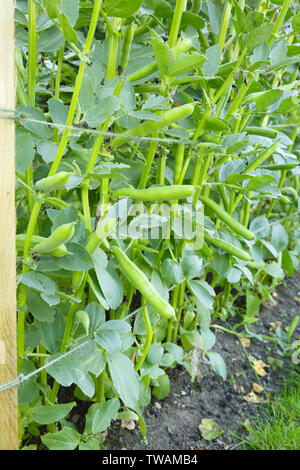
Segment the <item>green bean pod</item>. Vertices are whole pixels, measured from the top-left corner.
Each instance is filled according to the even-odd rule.
[[[294,168],[298,166],[300,164],[298,162],[294,163],[277,164],[261,165],[262,170],[263,169],[267,169],[271,171],[276,170],[289,170]]]
[[[49,253],[56,249],[67,242],[73,237],[75,231],[75,227],[76,222],[71,222],[73,223],[68,223],[60,226],[46,239],[40,243],[35,246],[35,251],[38,253]]]
[[[184,160],[184,152],[185,148],[183,143],[179,143],[177,147],[175,163],[174,172],[174,183],[177,184],[180,179],[182,169]]]
[[[142,190],[136,189],[126,188],[122,188],[118,190],[113,193],[113,197],[117,199],[117,198],[125,196],[140,201],[148,201],[152,202],[165,201],[175,200],[185,198],[193,195],[194,189],[195,187],[192,185],[174,185],[168,186],[154,187]]]
[[[204,234],[204,240],[208,242],[217,247],[238,258],[247,261],[252,261],[253,259],[250,254],[243,250],[223,240],[218,238],[212,237],[206,232]]]
[[[68,181],[71,174],[67,172],[63,171],[61,172],[55,174],[55,175],[44,178],[35,183],[35,188],[40,191],[47,192],[52,192],[52,191],[64,189],[65,185]]]
[[[297,204],[298,203],[298,199],[299,197],[298,193],[296,189],[292,187],[286,187],[282,189],[282,192],[290,193],[291,194],[293,198],[295,203]]]
[[[127,256],[120,248],[116,247],[112,247],[111,250],[128,280],[132,283],[134,287],[140,291],[141,293],[148,301],[157,311],[162,317],[169,319],[175,319],[175,312],[173,307],[160,296],[154,287],[145,275]]]
[[[216,203],[212,200],[207,197],[203,196],[199,196],[199,200],[206,206],[207,206],[224,222],[236,233],[244,238],[248,240],[255,240],[255,235],[249,230],[241,224],[225,211]]]
[[[273,139],[277,137],[278,136],[278,132],[274,130],[273,129],[260,127],[251,126],[245,128],[244,131],[251,135],[257,135],[270,138]]]
[[[156,61],[154,61],[149,64],[134,72],[127,77],[127,78],[130,82],[134,82],[142,79],[152,74],[158,70],[158,65]],[[185,52],[191,47],[193,40],[192,38],[189,38],[178,42],[172,49],[174,53],[175,57],[179,54]]]
[[[123,73],[126,69],[131,49],[132,42],[134,37],[134,33],[135,27],[134,23],[129,24],[131,25],[126,26],[123,37],[120,54],[119,64],[122,68]]]
[[[153,133],[163,128],[188,116],[193,112],[194,108],[194,103],[188,103],[188,104],[177,107],[166,111],[160,115],[161,121],[154,121],[150,120],[146,121],[138,126],[130,129],[124,132],[124,136],[145,136]],[[116,147],[126,141],[126,137],[117,137],[112,140],[112,146]]]
[[[273,143],[271,147],[268,148],[257,156],[248,166],[242,173],[242,174],[246,174],[253,170],[254,170],[260,166],[266,159],[272,155],[272,154],[276,149],[279,144],[279,140],[277,140],[277,141]]]
[[[61,257],[70,254],[65,245],[62,245],[48,253],[55,257]],[[17,234],[16,237],[16,246],[17,252],[23,252],[24,248],[25,241],[26,235],[24,234]],[[31,239],[31,249],[33,249],[34,250],[37,245],[47,240],[47,238],[41,236],[33,235]]]

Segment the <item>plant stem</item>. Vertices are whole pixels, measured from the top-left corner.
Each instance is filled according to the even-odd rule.
[[[172,298],[172,305],[175,311],[177,310],[177,306],[179,293],[179,285],[176,285],[173,291]],[[168,325],[167,338],[167,342],[171,342],[172,340],[173,330],[174,324],[174,320],[169,320]]]
[[[57,64],[57,68],[55,80],[55,99],[59,99],[60,86],[61,78],[62,67],[63,63],[65,47],[65,42],[61,47],[59,52]],[[54,140],[55,142],[59,142],[59,131],[56,127],[54,130]]]
[[[174,47],[177,42],[178,35],[180,27],[183,12],[186,10],[187,2],[187,0],[177,0],[171,26],[168,44],[170,48]]]
[[[105,366],[103,371],[102,371],[97,379],[96,384],[96,401],[100,403],[104,402],[105,400],[105,387],[106,375]]]
[[[36,3],[32,0],[28,0],[28,88],[28,99],[31,106],[35,107],[35,100],[36,78],[36,70],[37,66],[36,61],[37,50],[36,45]],[[25,171],[26,182],[28,186],[32,187],[33,183],[33,170],[32,165]],[[31,193],[27,191],[27,195],[29,211],[31,212],[33,207],[34,201]]]
[[[146,187],[148,178],[150,171],[155,155],[158,143],[155,141],[150,142],[150,143],[148,152],[145,165],[144,165],[141,177],[138,188],[141,189],[145,189]],[[157,132],[153,134],[154,138],[158,137],[158,132]]]
[[[84,57],[80,62],[78,73],[76,79],[75,86],[73,94],[66,123],[66,126],[71,126],[72,124],[75,113],[81,86],[86,65],[86,61],[85,57],[89,54],[97,24],[101,6],[103,0],[95,0],[94,6],[88,33],[85,45],[82,54]],[[52,165],[48,176],[54,175],[60,163],[66,147],[68,143],[69,139],[70,131],[67,129],[65,129],[62,136],[58,150],[56,156]]]
[[[272,31],[272,35],[270,37],[268,41],[268,45],[271,46],[271,45],[275,39],[276,35],[280,29],[282,25],[286,15],[288,9],[291,2],[291,0],[284,0],[282,7],[274,26]]]
[[[223,13],[220,30],[219,35],[218,42],[221,48],[221,50],[223,49],[226,36],[229,23],[231,14],[232,5],[230,1],[227,1],[223,9]]]
[[[114,17],[113,21],[112,30],[109,30],[109,34],[108,57],[107,72],[106,79],[113,78],[116,76],[116,69],[118,53],[119,41],[119,35],[117,31],[119,29],[120,25],[120,19]]]
[[[141,356],[136,364],[134,368],[136,372],[140,369],[146,358],[150,348],[152,342],[153,332],[151,324],[148,313],[148,309],[145,301],[143,297],[142,302],[143,306],[142,313],[143,311],[143,316],[146,328],[146,339],[142,355]]]

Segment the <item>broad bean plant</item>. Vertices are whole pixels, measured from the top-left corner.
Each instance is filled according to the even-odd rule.
[[[208,363],[226,381],[226,363],[214,349],[216,328],[224,328],[231,317],[247,332],[258,318],[261,302],[268,300],[275,285],[299,267],[299,190],[300,184],[299,97],[300,10],[298,2],[291,0],[17,0],[15,9],[17,90],[16,129],[16,173],[18,300],[18,372],[26,377],[19,387],[19,435],[21,449],[100,450],[112,420],[135,419],[145,440],[147,433],[142,411],[152,399],[164,399],[170,391],[168,370],[180,364],[195,378],[195,357]],[[71,415],[77,407],[87,409],[84,429],[77,429]]]

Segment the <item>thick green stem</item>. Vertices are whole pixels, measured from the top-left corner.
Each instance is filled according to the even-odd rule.
[[[114,18],[112,28],[114,29],[111,31],[109,31],[109,37],[108,54],[107,73],[106,77],[107,79],[112,78],[114,78],[116,74],[116,70],[118,53],[119,41],[119,35],[117,31],[119,29],[120,25],[120,19],[116,18]]]
[[[17,340],[17,348],[18,356],[24,356],[25,332],[25,319],[26,313],[22,308],[26,305],[27,293],[27,287],[22,284],[20,290],[18,302],[21,308],[21,309],[18,313]],[[26,234],[24,245],[24,261],[22,271],[22,275],[29,271],[29,267],[26,263],[30,261],[30,256],[31,240],[33,235],[41,205],[40,201],[36,200],[33,206]],[[23,361],[24,360],[20,359],[18,365],[19,373],[22,368]]]
[[[105,388],[106,374],[105,367],[104,369],[99,376],[96,383],[96,401],[101,403],[105,401]]]
[[[142,354],[135,366],[135,369],[136,373],[140,369],[146,358],[150,348],[152,342],[153,332],[151,324],[148,313],[148,309],[146,303],[144,299],[142,299],[143,306],[142,313],[143,311],[143,316],[146,328],[146,339]]]
[[[172,305],[175,311],[177,310],[178,299],[179,293],[179,287],[181,286],[175,286],[172,297]],[[169,320],[168,325],[167,338],[167,342],[171,342],[172,340],[174,324],[174,322],[173,320]]]
[[[219,35],[218,42],[221,48],[221,50],[223,49],[229,23],[231,14],[232,5],[230,1],[227,1],[224,7],[220,30]]]
[[[186,10],[187,2],[187,0],[177,0],[173,17],[172,22],[169,38],[169,42],[168,43],[170,48],[174,47],[177,41],[179,31],[183,12]]]
[[[146,187],[148,178],[155,155],[158,143],[155,141],[150,142],[150,143],[148,152],[145,165],[144,165],[141,177],[138,188],[141,189],[145,189]],[[153,137],[157,137],[159,133],[155,133],[154,132]]]
[[[291,0],[284,0],[282,7],[274,26],[272,32],[272,37],[271,35],[268,41],[268,45],[271,46],[271,45],[275,39],[277,34],[279,31],[282,25],[286,15],[288,9],[291,2]]]
[[[71,126],[73,121],[79,96],[81,86],[85,69],[87,62],[85,57],[81,60],[76,80],[73,94],[66,123],[66,126]],[[82,53],[83,56],[87,56],[89,54],[97,24],[101,6],[103,0],[95,0],[92,16],[86,41],[85,46]],[[49,175],[50,176],[54,175],[60,163],[65,150],[69,140],[70,132],[68,129],[65,129],[63,133],[57,153],[53,163],[50,170]]]
[[[28,0],[28,84],[27,84],[29,104],[35,108],[36,73],[37,65],[36,29],[36,3],[32,0]],[[33,183],[33,169],[31,165],[26,171],[25,175],[26,177],[26,182],[28,186],[32,187]],[[31,213],[33,206],[34,202],[32,194],[28,190],[27,195],[29,210]]]
[[[57,64],[57,68],[55,80],[55,99],[59,99],[60,88],[61,76],[65,47],[65,42],[61,47],[59,52]],[[59,142],[59,131],[56,127],[54,130],[54,140],[55,142]]]

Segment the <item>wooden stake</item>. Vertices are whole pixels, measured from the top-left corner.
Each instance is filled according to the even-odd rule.
[[[15,139],[14,120],[0,118],[0,385],[17,378],[16,348],[16,263],[15,240],[15,204],[14,200],[15,186]],[[1,0],[0,27],[0,108],[15,109],[14,39],[14,0]],[[0,450],[18,450],[18,416],[17,387],[0,393]]]

